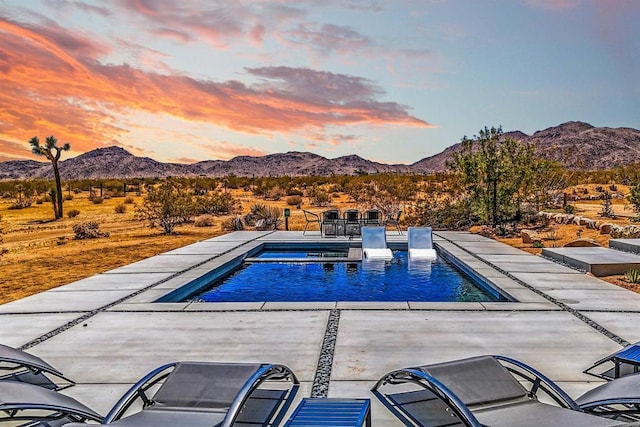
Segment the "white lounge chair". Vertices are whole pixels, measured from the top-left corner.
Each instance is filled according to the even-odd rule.
[[[392,251],[387,247],[385,227],[367,227],[362,227],[362,247],[364,259],[392,259],[393,257]]]
[[[437,254],[433,246],[432,231],[431,227],[408,227],[408,250],[410,259],[417,259],[434,260],[437,258]]]

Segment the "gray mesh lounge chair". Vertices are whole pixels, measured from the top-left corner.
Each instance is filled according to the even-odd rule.
[[[104,419],[98,416],[97,420],[105,425],[146,427],[201,426],[275,426],[280,423],[299,387],[298,379],[286,366],[266,364],[176,362],[162,366],[152,371],[135,384],[118,402]],[[37,405],[46,409],[62,411],[51,402],[42,402],[40,394],[34,393],[32,402],[23,403],[25,407]],[[68,403],[66,417],[79,417],[77,407]],[[85,418],[67,426],[82,426],[84,421],[97,419],[84,414]],[[83,405],[71,398],[57,393],[82,408]],[[8,411],[9,417],[14,412]]]
[[[38,426],[55,427],[64,425],[71,422],[102,421],[102,416],[74,399],[56,391],[30,384],[11,381],[1,381],[0,386],[0,425],[4,425],[27,426]]]
[[[554,383],[536,370],[518,361],[501,356],[482,356],[455,361],[403,369],[391,372],[382,377],[372,389],[373,394],[402,421],[409,426],[525,427],[536,426],[588,427],[593,426],[631,426],[623,420],[635,419],[629,412],[617,420],[596,416],[583,412],[579,405]],[[595,396],[594,400],[586,397],[585,401],[595,402],[603,396]],[[621,416],[620,412],[615,414],[610,412],[606,415]],[[543,403],[539,398],[546,400],[555,404]],[[394,392],[386,392],[390,388],[394,388]]]
[[[38,357],[29,353],[16,349],[12,347],[0,344],[0,381],[7,380],[35,384],[42,387],[53,390],[61,390],[72,386],[76,383],[63,375],[60,371]]]

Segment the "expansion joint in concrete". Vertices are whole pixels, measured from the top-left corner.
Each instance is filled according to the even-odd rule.
[[[199,263],[191,266],[168,277],[158,281],[144,288],[134,292],[126,296],[99,308],[91,311],[77,318],[72,320],[61,326],[38,337],[19,347],[21,350],[26,350],[51,338],[85,321],[94,316],[128,300],[159,285],[175,278],[214,259],[218,258],[238,248],[265,236],[266,235],[262,235],[253,239],[244,242],[236,246],[218,254]]]
[[[339,324],[340,310],[334,309],[330,311],[326,327],[325,334],[319,358],[315,375],[312,386],[311,395],[312,398],[323,398],[327,397],[331,375]]]
[[[440,237],[479,260],[513,280],[517,282],[524,287],[541,296],[562,309],[562,310],[571,314],[586,324],[599,332],[620,345],[625,347],[631,344],[627,340],[615,334],[577,310],[536,288],[511,274],[507,271],[495,265],[476,254],[468,250],[456,242],[440,235]]]

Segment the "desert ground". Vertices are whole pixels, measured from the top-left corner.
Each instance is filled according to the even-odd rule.
[[[190,224],[178,227],[175,235],[163,235],[160,230],[151,228],[143,221],[135,217],[136,206],[142,203],[142,196],[133,196],[133,203],[125,204],[126,212],[117,214],[114,207],[124,203],[124,197],[114,197],[106,199],[100,204],[91,203],[86,193],[80,193],[64,203],[65,218],[53,221],[53,211],[51,203],[33,204],[30,208],[10,210],[11,200],[0,198],[0,215],[4,241],[1,246],[6,251],[0,259],[0,303],[4,303],[106,271],[164,252],[225,233],[221,225],[225,217],[217,217],[213,226],[199,227]],[[609,236],[577,225],[551,224],[536,231],[542,236],[545,247],[561,246],[578,237],[596,240],[602,246],[608,246]],[[302,230],[305,224],[302,209],[320,212],[327,208],[309,206],[306,196],[300,209],[286,205],[286,197],[278,201],[265,201],[241,190],[232,190],[241,203],[243,212],[248,212],[251,204],[260,203],[290,208],[289,230]],[[73,225],[94,220],[98,223],[101,231],[110,233],[108,237],[80,240],[74,238]],[[635,215],[629,204],[624,199],[614,200],[613,207],[616,218],[607,221],[627,225]],[[585,200],[573,202],[577,214],[598,220],[602,205],[600,201]],[[518,234],[511,237],[495,237],[500,241],[533,253],[542,251],[522,242]],[[332,206],[343,209],[356,207],[345,194],[337,194],[332,200]],[[640,292],[637,286],[625,282],[620,275],[604,278],[611,282]],[[66,213],[74,209],[80,211],[79,215],[73,218],[66,217]]]

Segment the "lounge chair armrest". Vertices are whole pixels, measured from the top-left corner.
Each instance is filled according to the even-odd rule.
[[[290,380],[293,385],[284,405],[280,410],[276,420],[272,425],[279,425],[279,422],[286,412],[299,388],[299,381],[293,372],[287,367],[283,365],[265,364],[252,375],[245,383],[231,404],[225,418],[220,426],[223,427],[230,427],[234,425],[244,405],[254,391],[265,381],[270,379],[277,380]]]
[[[385,384],[395,385],[407,383],[412,383],[420,386],[428,390],[450,407],[466,426],[473,427],[483,427],[477,419],[463,402],[458,397],[455,393],[434,377],[420,370],[412,368],[407,368],[391,372],[382,377],[374,386],[371,390],[374,395],[389,409],[397,415],[399,415],[398,411],[391,405],[389,399],[382,393],[378,390]]]
[[[545,392],[560,405],[566,408],[580,411],[580,407],[569,395],[550,379],[534,368],[520,361],[507,357],[499,355],[492,356],[502,363],[504,367],[517,377],[527,380],[533,385],[529,393],[534,396],[537,394],[539,388]]]
[[[143,377],[124,394],[105,417],[103,424],[109,424],[121,418],[136,400],[143,399],[146,406],[150,403],[145,393],[148,389],[168,376],[170,372],[170,369],[175,367],[178,362],[173,362],[159,367],[153,370]]]

